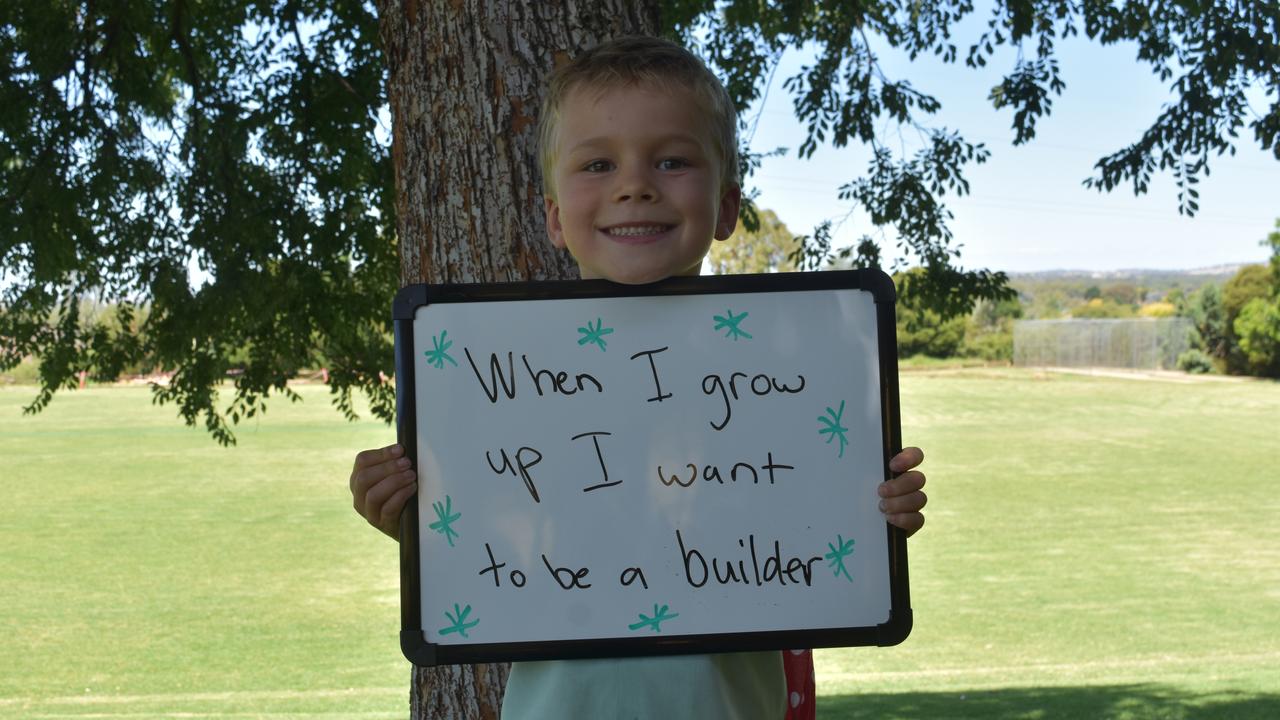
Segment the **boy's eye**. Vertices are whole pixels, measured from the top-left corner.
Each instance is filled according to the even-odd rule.
[[[599,159],[601,160],[594,160],[587,163],[583,166],[583,171],[594,173],[606,172],[612,169],[612,163],[607,160]]]
[[[690,164],[685,158],[665,158],[658,163],[658,168],[662,170],[676,170],[683,169],[689,166]]]

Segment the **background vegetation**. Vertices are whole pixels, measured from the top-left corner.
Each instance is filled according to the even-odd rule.
[[[1103,273],[1060,271],[1011,275],[1009,283],[1015,294],[1002,300],[979,299],[968,314],[948,317],[912,290],[927,272],[922,268],[901,269],[893,273],[898,288],[897,335],[900,357],[961,358],[1008,364],[1013,359],[1013,323],[1019,319],[1103,319],[1185,317],[1194,323],[1189,350],[1178,360],[1181,370],[1280,377],[1280,220],[1262,243],[1273,252],[1269,265],[1228,266],[1192,271],[1125,270]],[[800,253],[799,241],[771,210],[763,210],[760,230],[740,228],[726,242],[714,244],[708,265],[717,274],[794,270]],[[848,260],[831,263],[832,268],[851,268]]]

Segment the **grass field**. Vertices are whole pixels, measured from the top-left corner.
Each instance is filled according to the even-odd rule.
[[[1280,383],[1142,380],[976,369],[907,372],[901,381],[905,439],[926,448],[931,497],[928,528],[911,542],[913,635],[900,647],[820,651],[817,662],[820,718],[1280,718]],[[101,388],[63,394],[41,416],[20,417],[31,388],[0,389],[0,715],[7,718],[400,718],[406,716],[408,667],[399,654],[396,551],[351,512],[345,483],[353,450],[386,443],[393,433],[376,421],[348,423],[329,407],[324,388],[303,386],[303,404],[274,401],[266,418],[238,430],[240,446],[225,450],[175,419],[172,408],[153,407],[145,389]]]

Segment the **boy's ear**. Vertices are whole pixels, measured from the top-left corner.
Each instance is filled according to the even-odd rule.
[[[714,238],[718,240],[724,240],[731,236],[737,224],[741,201],[741,186],[734,184],[727,187],[720,200]]]
[[[549,239],[555,248],[564,249],[566,245],[564,240],[563,227],[560,220],[558,204],[551,196],[544,196],[544,203],[546,222],[546,227]]]

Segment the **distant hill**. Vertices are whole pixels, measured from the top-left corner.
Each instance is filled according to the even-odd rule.
[[[1010,284],[1018,293],[1027,319],[1063,317],[1092,297],[1109,298],[1136,311],[1139,305],[1168,299],[1173,291],[1179,291],[1185,295],[1210,284],[1223,284],[1247,264],[1238,263],[1186,270],[1127,269],[1105,271],[1075,270],[1057,270],[1009,274]]]
[[[1185,270],[1138,269],[1124,269],[1101,271],[1068,269],[1028,272],[1008,272],[1010,279],[1047,280],[1085,280],[1126,281],[1150,286],[1156,283],[1165,284],[1184,278],[1188,284],[1196,286],[1217,278],[1226,281],[1248,263],[1235,263]]]

